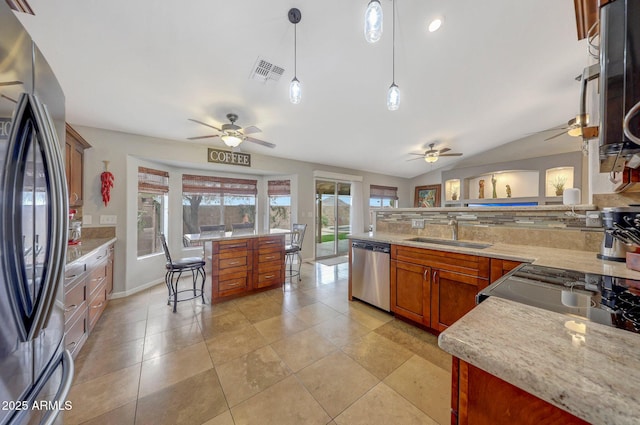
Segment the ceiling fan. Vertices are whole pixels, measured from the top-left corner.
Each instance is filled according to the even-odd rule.
[[[589,116],[586,114],[584,115],[578,115],[568,121],[566,126],[558,127],[546,130],[540,132],[553,131],[560,131],[560,133],[553,135],[543,140],[548,141],[556,138],[566,133],[570,136],[577,137],[582,135],[582,129],[588,125]]]
[[[444,148],[439,150],[434,149],[436,143],[429,143],[429,149],[424,152],[420,154],[414,153],[409,153],[412,155],[416,155],[420,158],[413,158],[409,160],[423,159],[429,163],[433,163],[437,161],[441,157],[447,157],[462,156],[462,153],[447,153],[452,149],[448,148]]]
[[[198,120],[189,118],[189,120],[213,129],[221,133],[219,134],[187,138],[190,140],[196,140],[210,138],[220,137],[225,144],[230,147],[236,147],[245,140],[251,142],[270,148],[275,148],[275,144],[252,137],[247,135],[262,132],[257,126],[250,126],[243,128],[235,124],[238,118],[237,114],[230,113],[225,116],[229,119],[230,124],[224,124],[219,128]]]

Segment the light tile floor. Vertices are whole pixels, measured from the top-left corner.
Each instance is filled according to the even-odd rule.
[[[348,263],[332,266],[304,263],[302,269],[302,280],[278,289],[214,305],[203,305],[199,300],[180,303],[176,314],[166,304],[166,287],[161,285],[124,299],[112,300],[76,360],[76,375],[69,398],[74,408],[64,414],[64,424],[162,425],[321,424],[449,424],[451,357],[438,348],[435,336],[395,319],[391,315],[362,303],[348,301]]]

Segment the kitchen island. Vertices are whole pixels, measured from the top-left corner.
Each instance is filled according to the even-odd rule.
[[[467,363],[589,423],[596,424],[637,424],[640,416],[640,335],[581,319],[494,297],[490,297],[438,336],[440,347],[460,360],[464,369]],[[457,397],[455,387],[466,384],[464,378],[454,382],[454,409],[459,414],[460,424],[482,423],[476,415],[488,415],[478,410],[491,407],[474,397]],[[521,421],[515,416],[525,411],[513,400],[496,400],[504,408],[500,421],[491,423],[530,423]],[[468,388],[460,388],[460,394],[473,391],[472,384],[467,383]],[[494,394],[484,394],[485,400]]]
[[[637,423],[640,412],[640,335],[570,316],[494,297],[489,298],[452,323],[438,329],[432,308],[430,329],[440,330],[439,346],[454,356],[453,367],[452,424],[572,423],[617,424]],[[480,258],[488,257],[493,272],[493,263],[500,260],[531,263],[537,265],[640,280],[640,273],[626,268],[625,264],[597,259],[594,252],[499,243],[480,248],[414,241],[416,235],[373,232],[350,236],[354,239],[372,240],[432,252],[441,251]],[[438,304],[437,292],[442,281],[431,279],[431,305]]]
[[[204,290],[207,297],[214,303],[282,286],[285,278],[285,237],[288,231],[277,230],[271,233],[265,233],[234,236],[230,234],[223,236],[186,235],[186,239],[193,243],[202,245],[206,263],[205,270],[210,279],[210,283],[205,283]]]

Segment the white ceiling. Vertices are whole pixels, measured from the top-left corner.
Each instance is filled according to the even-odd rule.
[[[410,178],[443,166],[452,166],[459,158],[441,158],[433,167],[420,160],[408,162],[410,152],[422,152],[431,141],[469,157],[537,131],[563,124],[578,112],[579,84],[574,80],[588,61],[585,41],[577,42],[572,0],[455,0],[396,0],[396,81],[403,95],[399,111],[386,110],[386,92],[392,80],[391,0],[381,0],[384,12],[384,33],[381,41],[372,45],[363,40],[363,16],[368,0],[331,0],[308,2],[289,0],[191,0],[187,2],[160,0],[29,0],[37,16],[19,15],[47,58],[63,86],[67,101],[67,119],[69,123],[175,140],[180,143],[196,143],[185,138],[215,133],[186,119],[193,118],[220,126],[228,112],[238,113],[240,126],[255,125],[263,130],[254,136],[278,144],[274,150],[246,142],[241,146],[244,151],[327,164]],[[298,27],[298,77],[304,86],[302,104],[294,105],[288,101],[288,85],[293,76],[293,27],[286,15],[292,6],[300,9],[303,17]],[[286,69],[279,82],[262,83],[248,78],[258,56]],[[425,30],[429,20],[437,15],[445,15],[444,26],[434,34]],[[223,146],[219,138],[200,143],[218,147]]]

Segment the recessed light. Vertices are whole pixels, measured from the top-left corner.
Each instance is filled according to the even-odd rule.
[[[434,32],[438,30],[441,26],[443,22],[444,18],[436,18],[429,23],[428,28],[429,32]]]

